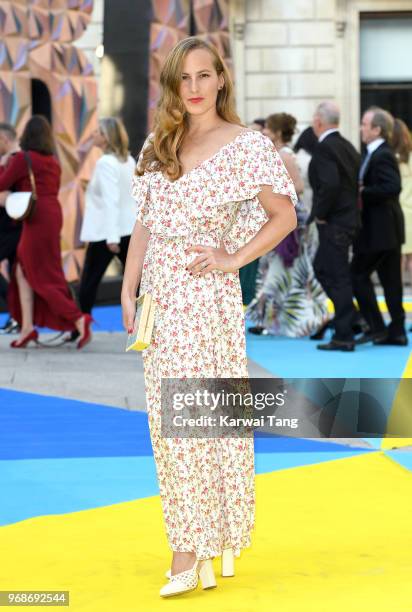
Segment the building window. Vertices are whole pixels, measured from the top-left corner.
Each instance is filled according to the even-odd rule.
[[[391,112],[394,116],[403,119],[412,129],[412,65],[410,59],[412,55],[412,13],[367,13],[361,14],[360,31],[360,45],[361,111],[372,105],[379,106]]]

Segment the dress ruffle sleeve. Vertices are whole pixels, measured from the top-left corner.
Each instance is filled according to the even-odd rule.
[[[250,138],[242,140],[234,149],[235,158],[234,163],[236,171],[219,186],[222,191],[221,196],[225,201],[235,201],[239,202],[232,225],[225,237],[225,244],[229,252],[233,253],[251,240],[269,219],[258,197],[263,185],[270,185],[274,193],[288,196],[295,207],[299,201],[292,181],[279,154],[270,139],[256,131]]]
[[[144,174],[140,176],[135,173],[132,180],[132,189],[131,194],[136,202],[136,220],[149,229],[153,226],[154,220],[151,214],[151,210],[149,196],[150,181],[153,174],[152,172],[146,170]],[[143,156],[143,153],[151,138],[151,134],[149,134],[144,143],[137,161],[137,167],[139,167]]]

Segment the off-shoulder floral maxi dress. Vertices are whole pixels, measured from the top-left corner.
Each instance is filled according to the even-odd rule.
[[[211,157],[171,183],[160,171],[146,171],[144,175],[134,177],[132,193],[137,203],[137,220],[151,231],[143,263],[140,293],[151,292],[157,306],[152,343],[142,352],[149,426],[168,541],[172,551],[194,551],[200,560],[221,555],[223,548],[232,547],[236,558],[242,549],[251,545],[251,533],[255,522],[254,437],[188,438],[166,438],[161,435],[161,378],[239,378],[248,377],[242,298],[238,272],[228,273],[213,271],[202,277],[191,275],[185,268],[198,254],[184,254],[187,247],[198,244],[218,247],[222,239],[228,253],[233,253],[253,238],[268,218],[257,197],[262,185],[270,185],[275,193],[288,195],[296,206],[297,199],[293,184],[273,144],[261,133],[246,129]]]

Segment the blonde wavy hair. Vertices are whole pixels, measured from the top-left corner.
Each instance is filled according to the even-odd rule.
[[[110,152],[116,155],[117,158],[124,162],[127,161],[129,153],[129,140],[127,132],[122,121],[116,117],[99,118],[99,128],[106,140],[106,146],[105,148],[106,152]]]
[[[160,75],[161,94],[157,105],[151,139],[143,151],[141,162],[135,172],[140,176],[144,174],[145,170],[166,172],[167,176],[172,180],[178,179],[182,174],[182,165],[178,158],[178,152],[188,130],[188,114],[180,97],[179,90],[184,59],[190,51],[197,49],[205,49],[212,55],[214,67],[218,75],[224,74],[224,85],[218,92],[216,103],[217,114],[223,119],[231,123],[243,125],[235,109],[232,79],[223,59],[216,48],[208,42],[198,37],[189,37],[178,42],[168,55],[166,59]]]

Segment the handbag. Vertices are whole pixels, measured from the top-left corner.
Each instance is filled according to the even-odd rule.
[[[33,213],[37,199],[37,195],[35,182],[30,155],[24,150],[24,156],[28,165],[29,175],[32,191],[30,192],[15,192],[8,195],[5,202],[5,209],[9,217],[17,221],[22,221],[30,218]]]
[[[151,341],[154,324],[155,308],[155,302],[150,293],[146,292],[136,299],[136,310],[133,329],[132,333],[128,335],[126,347],[126,351],[133,350],[140,351],[146,349],[149,345]]]

